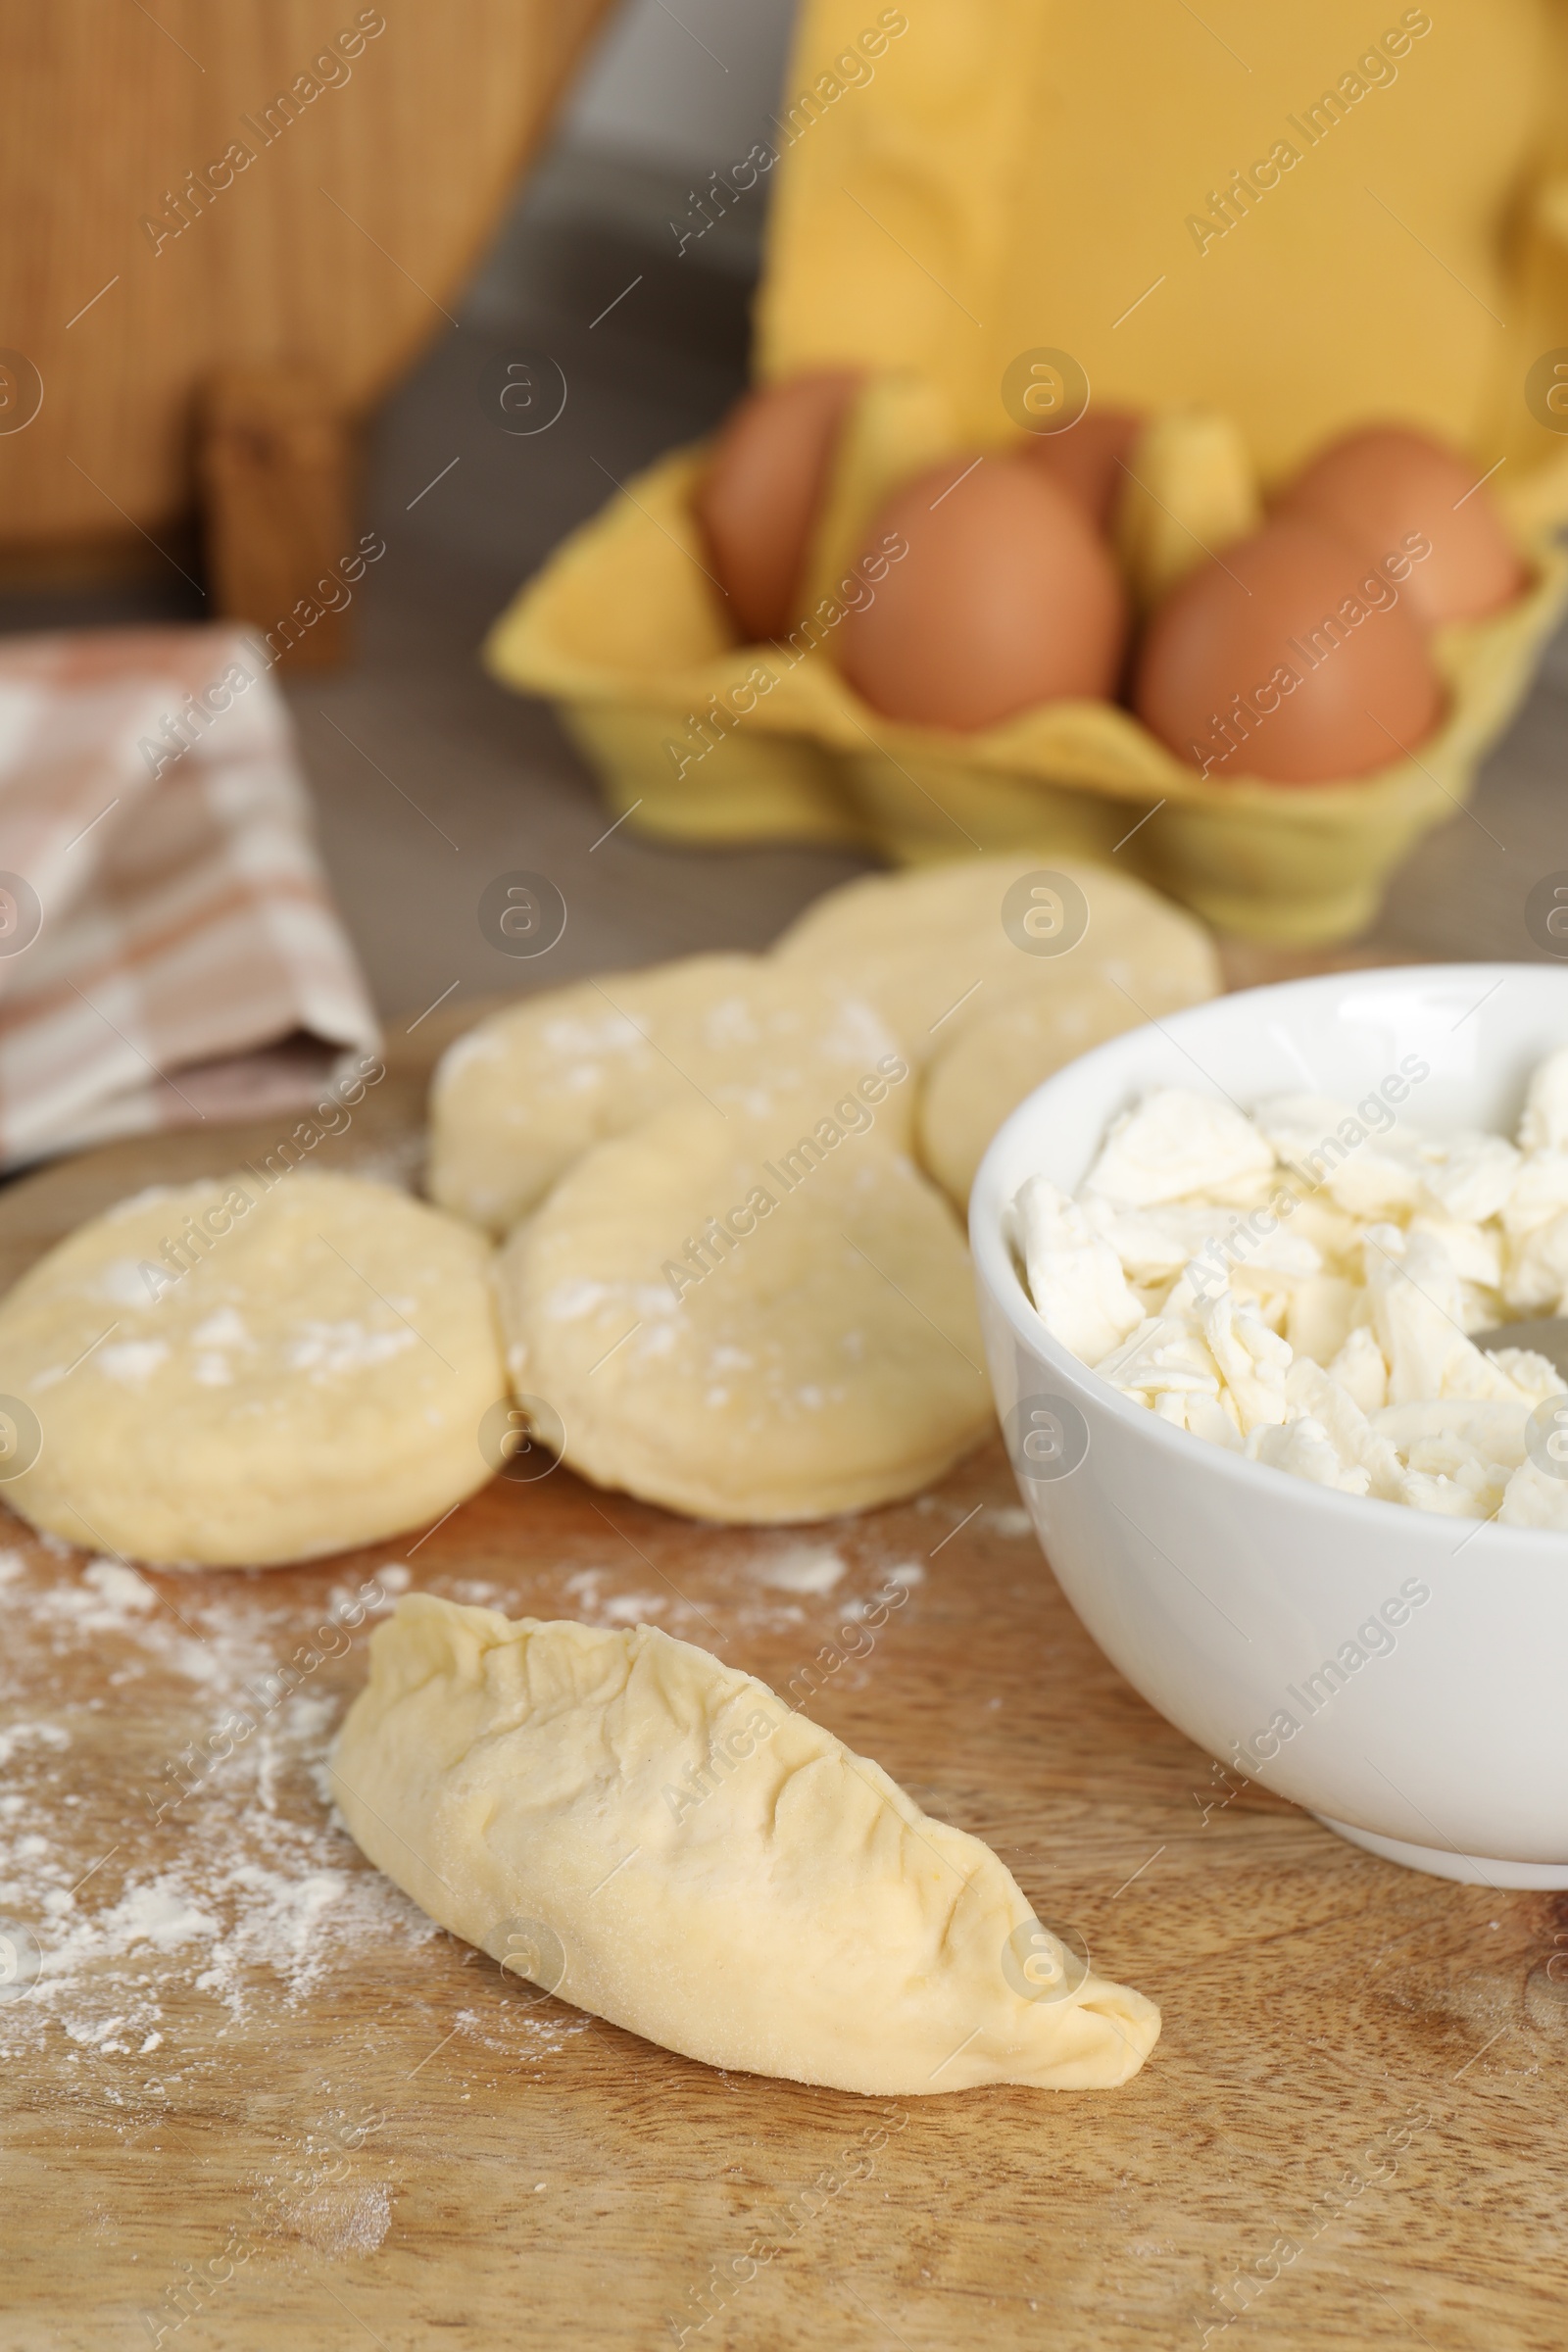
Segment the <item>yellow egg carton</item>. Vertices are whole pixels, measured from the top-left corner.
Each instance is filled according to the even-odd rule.
[[[618,812],[665,839],[847,843],[911,862],[994,850],[1110,857],[1230,932],[1301,945],[1351,936],[1373,917],[1390,871],[1420,835],[1464,804],[1482,759],[1515,712],[1568,594],[1558,531],[1568,509],[1568,68],[1549,0],[1446,0],[1441,16],[1396,8],[1371,38],[1362,0],[1192,12],[1108,0],[1093,10],[1022,0],[924,0],[915,16],[855,0],[806,0],[785,100],[757,340],[761,381],[834,364],[864,368],[814,537],[796,626],[777,644],[737,647],[690,508],[704,448],[667,455],[568,539],[494,626],[485,658],[505,683],[551,698]],[[1440,732],[1375,776],[1311,786],[1203,778],[1116,705],[1056,702],[973,735],[893,723],[853,693],[834,662],[834,630],[900,556],[870,545],[874,513],[897,482],[929,464],[1018,444],[1077,383],[1099,404],[1147,415],[1116,523],[1120,556],[1139,607],[1255,522],[1263,501],[1326,439],[1358,423],[1396,417],[1468,451],[1514,532],[1531,583],[1518,603],[1494,620],[1440,632],[1433,648],[1448,699]]]

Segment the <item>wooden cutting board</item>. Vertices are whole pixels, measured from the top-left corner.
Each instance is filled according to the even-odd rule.
[[[5,2352],[175,2342],[209,2352],[513,2344],[947,2352],[954,2346],[1194,2347],[1220,2339],[1285,2347],[1560,2347],[1568,2226],[1568,1897],[1493,1893],[1400,1872],[1353,1849],[1267,1791],[1233,1781],[1150,1710],[1092,1646],[1040,1558],[998,1445],[915,1502],[816,1528],[766,1532],[699,1527],[571,1478],[492,1487],[432,1532],[293,1572],[128,1575],[1,1524],[0,1910],[37,1940],[43,1974],[0,2010]],[[1165,2032],[1142,2077],[1118,2093],[988,2092],[881,2101],[703,2069],[541,1995],[426,1923],[331,1824],[318,1768],[343,1705],[362,1682],[377,1594],[412,1585],[516,1613],[659,1624],[781,1687],[813,1664],[817,1718],[1004,1857],[1040,1914],[1079,1932],[1100,1967],[1160,2002]],[[141,1182],[216,1169],[276,1140],[256,1130],[117,1145],[0,1194],[0,1282],[91,1209]],[[408,1175],[416,1160],[417,1085],[391,1077],[334,1147],[338,1161]],[[908,1597],[872,1636],[862,1606],[890,1582]],[[235,1745],[200,1779],[185,1750]]]

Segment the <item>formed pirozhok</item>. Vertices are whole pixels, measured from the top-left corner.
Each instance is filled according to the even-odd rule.
[[[370,1681],[349,1712],[331,1763],[334,1796],[361,1848],[442,1925],[565,1998],[662,2045],[710,2064],[868,2093],[920,2095],[1002,2082],[1054,2088],[1113,2087],[1137,2072],[1159,2034],[1159,2013],[1145,1996],[1089,1973],[1035,1916],[1008,1871],[982,1841],[929,1817],[878,1767],[789,1707],[763,1684],[647,1625],[621,1631],[523,1620],[413,1593],[372,1636]]]

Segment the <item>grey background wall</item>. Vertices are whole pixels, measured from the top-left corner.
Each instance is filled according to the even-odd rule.
[[[631,0],[612,24],[571,106],[564,133],[565,143],[585,154],[601,154],[672,172],[677,177],[701,174],[762,136],[782,84],[796,0],[677,0],[673,9],[662,0]]]
[[[784,80],[798,0],[629,0],[612,19],[566,107],[551,147],[536,169],[471,290],[466,311],[468,322],[501,330],[553,305],[538,270],[576,230],[640,246],[657,268],[678,258],[678,240],[671,224],[691,220],[690,193],[767,138]],[[769,181],[764,180],[753,196],[733,208],[686,256],[685,272],[751,277],[757,270]]]

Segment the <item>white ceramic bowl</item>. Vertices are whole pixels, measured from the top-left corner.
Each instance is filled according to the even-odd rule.
[[[1440,1516],[1337,1493],[1247,1460],[1169,1426],[1102,1382],[1045,1332],[1003,1233],[1003,1210],[1032,1171],[1076,1190],[1110,1118],[1153,1084],[1228,1093],[1244,1109],[1279,1091],[1306,1091],[1356,1103],[1412,1054],[1431,1068],[1397,1115],[1404,1126],[1438,1132],[1464,1126],[1513,1133],[1533,1065],[1568,1038],[1568,968],[1467,964],[1348,972],[1232,995],[1122,1036],[1057,1072],[1017,1108],[995,1138],[976,1179],[969,1217],[991,1374],[1021,1492],[1059,1585],[1096,1642],[1148,1700],[1213,1757],[1308,1808],[1331,1829],[1385,1857],[1446,1877],[1515,1887],[1568,1887],[1568,1537]]]

